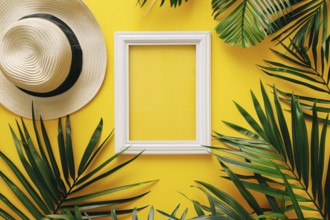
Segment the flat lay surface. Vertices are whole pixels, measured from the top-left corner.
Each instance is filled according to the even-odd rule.
[[[249,124],[243,120],[234,103],[238,103],[256,117],[250,93],[251,89],[261,101],[260,81],[262,81],[270,98],[272,89],[269,85],[275,84],[277,88],[284,88],[292,93],[290,83],[268,76],[259,69],[257,65],[264,65],[264,60],[280,60],[269,48],[274,48],[276,42],[272,42],[270,37],[254,47],[245,49],[229,45],[219,38],[214,29],[217,23],[213,18],[210,1],[192,0],[175,9],[166,4],[162,8],[158,7],[159,1],[149,10],[150,3],[142,8],[134,1],[84,0],[96,19],[103,33],[107,52],[107,66],[104,80],[97,94],[88,104],[70,115],[72,133],[73,151],[76,158],[82,157],[86,146],[99,120],[103,118],[103,132],[101,138],[104,139],[115,127],[115,71],[114,66],[115,32],[166,31],[209,31],[211,35],[211,130],[234,136],[242,136],[224,124],[223,121],[228,121],[247,128]],[[196,53],[195,46],[172,46],[131,46],[130,53],[129,112],[131,119],[129,123],[130,140],[195,140],[196,136],[196,90],[195,65]],[[180,203],[180,214],[185,208],[189,209],[187,217],[195,216],[193,205],[189,199],[207,202],[207,198],[195,187],[195,180],[200,180],[214,185],[238,198],[239,192],[231,182],[219,177],[223,174],[216,158],[210,154],[196,155],[143,155],[122,170],[87,190],[94,190],[151,180],[160,180],[154,183],[113,195],[112,199],[124,195],[133,196],[133,192],[152,192],[130,204],[121,207],[132,208],[151,205],[156,209],[160,209],[169,213]],[[16,129],[15,124],[19,117],[0,105],[0,150],[14,161],[18,168],[24,170],[17,155],[8,124]],[[50,136],[50,141],[56,143],[57,139],[57,120],[46,120],[45,124]],[[100,161],[105,160],[114,154],[115,139],[114,135],[100,155]],[[19,204],[18,199],[8,193],[10,189],[0,181],[2,194],[6,195],[14,203]],[[130,155],[122,155],[114,161],[119,164],[129,159]],[[146,219],[148,215],[148,208],[139,212],[139,219]],[[212,139],[211,146],[224,147],[219,141]],[[34,129],[31,121],[26,119],[28,129]],[[4,162],[0,160],[1,170],[7,171]],[[59,161],[60,155],[56,148],[54,157]],[[260,196],[261,204],[266,204],[265,198]],[[242,206],[248,207],[247,203],[242,200]],[[128,215],[119,219],[132,219]],[[16,178],[9,171],[9,178]],[[111,199],[105,195],[103,199]],[[97,167],[98,162],[91,167]],[[325,152],[329,154],[329,147]]]

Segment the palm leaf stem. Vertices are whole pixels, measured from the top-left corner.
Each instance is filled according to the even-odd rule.
[[[75,180],[74,180],[72,184],[69,185],[69,189],[68,190],[59,201],[57,205],[56,206],[56,207],[53,212],[53,214],[57,213],[61,208],[63,204],[66,200],[71,194],[74,190],[77,185],[79,185],[80,182],[79,182],[81,178],[84,178],[80,175],[78,175]]]
[[[319,73],[319,72],[315,66],[314,68],[311,64],[309,67],[313,72],[314,70],[315,75],[320,78],[321,82],[321,83],[325,85],[328,91],[329,94],[330,92],[330,88],[328,82],[324,79],[324,75],[323,73]]]
[[[316,200],[317,199],[312,196],[311,195],[308,190],[304,185],[304,184],[301,183],[301,181],[298,181],[300,185],[300,186],[306,193],[310,200],[311,201],[312,201],[314,205],[317,209],[318,211],[321,215],[324,220],[325,218],[326,220],[325,215],[322,210],[322,207],[319,206],[316,201]],[[294,173],[296,172],[292,172],[292,173],[296,179],[297,180],[299,180],[296,174]]]
[[[305,192],[309,198],[310,202],[311,200],[312,202],[317,209],[318,211],[325,220],[325,215],[322,210],[322,206],[321,208],[318,203],[316,201],[317,198],[312,196],[309,192],[308,189],[301,181],[297,175],[294,171],[294,170],[291,165],[287,162],[285,162],[286,165],[288,169],[290,169],[292,174],[294,177],[295,181],[297,181],[298,182],[300,186],[299,188]]]
[[[323,74],[319,74],[317,70],[313,68],[312,68],[317,74],[316,75],[321,78],[322,82],[326,87],[328,91],[329,94],[330,92],[330,88],[328,82],[325,82],[327,81],[323,78]]]
[[[74,190],[77,185],[79,184],[79,180],[80,180],[82,176],[78,176],[71,185],[70,185],[68,190],[64,196],[59,201],[54,211],[53,210],[53,214],[57,213],[61,208],[63,204],[66,200],[71,194]]]
[[[74,181],[72,185],[71,184],[68,190],[65,195],[61,198],[56,206],[56,207],[53,212],[53,214],[57,213],[60,209],[67,198],[71,193],[76,185],[76,184],[78,181],[79,177],[77,177]]]

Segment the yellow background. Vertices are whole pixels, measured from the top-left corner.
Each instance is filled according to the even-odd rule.
[[[245,49],[230,46],[219,39],[213,29],[217,23],[212,17],[212,11],[210,1],[202,0],[192,0],[177,9],[169,8],[168,3],[162,8],[158,8],[159,0],[149,13],[145,14],[148,5],[141,9],[136,4],[136,0],[115,1],[111,0],[84,0],[96,17],[104,33],[108,54],[108,65],[106,77],[104,83],[96,97],[84,108],[71,115],[73,139],[75,157],[80,158],[87,143],[100,118],[104,119],[104,127],[103,138],[114,128],[114,31],[211,31],[212,35],[212,81],[212,104],[212,130],[235,136],[233,131],[223,124],[223,120],[235,123],[242,126],[246,125],[233,104],[233,100],[245,107],[249,112],[254,113],[250,95],[250,88],[260,97],[259,80],[272,84],[274,81],[279,88],[288,84],[266,76],[257,68],[256,64],[261,64],[264,59],[270,59],[274,57],[268,48],[275,46],[269,39],[253,48]],[[158,155],[150,156],[141,156],[141,157],[128,167],[117,173],[111,178],[107,178],[95,187],[94,190],[148,180],[159,179],[157,183],[139,188],[143,190],[151,190],[150,194],[128,206],[132,208],[147,205],[152,205],[157,209],[169,212],[174,209],[177,204],[181,204],[180,212],[189,207],[188,218],[195,215],[190,201],[178,192],[182,192],[193,199],[206,201],[197,189],[189,186],[195,185],[194,180],[201,180],[213,184],[235,196],[237,192],[233,185],[220,178],[221,174],[218,162],[210,155]],[[8,124],[13,125],[19,117],[0,106],[0,147],[1,151],[16,162],[17,166],[22,167],[17,156],[9,130]],[[47,128],[55,147],[56,140],[57,120],[46,121]],[[101,160],[107,158],[114,153],[114,140],[112,139],[107,147],[103,152]],[[1,193],[8,195],[9,188],[0,180]],[[0,161],[1,170],[8,174],[9,169]],[[139,219],[146,219],[147,210],[141,211]],[[119,159],[119,163],[130,157],[124,156]],[[219,146],[219,143],[212,141],[213,145]],[[10,197],[18,205],[16,198]],[[30,129],[32,124],[27,120]],[[148,79],[144,83],[149,84]],[[158,213],[156,219],[160,219]]]
[[[129,135],[131,140],[196,140],[196,62],[196,49],[194,45],[179,46],[143,46],[130,46],[129,54]]]

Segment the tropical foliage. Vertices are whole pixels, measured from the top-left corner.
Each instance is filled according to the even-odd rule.
[[[78,167],[75,166],[75,157],[73,151],[73,145],[71,131],[71,126],[69,116],[66,117],[65,125],[63,129],[62,119],[58,119],[58,125],[57,142],[60,158],[60,162],[56,161],[54,154],[55,154],[44,124],[41,117],[39,130],[34,115],[33,117],[33,125],[35,137],[37,144],[35,145],[31,136],[23,120],[21,120],[21,126],[17,121],[18,136],[12,127],[10,128],[16,149],[21,162],[28,176],[27,178],[13,161],[0,151],[0,157],[15,175],[19,181],[9,178],[8,175],[0,171],[0,176],[20,201],[33,218],[40,219],[49,214],[53,214],[66,213],[78,205],[81,211],[92,218],[95,216],[110,216],[112,208],[119,205],[128,203],[146,195],[148,191],[135,196],[103,201],[102,196],[129,189],[144,184],[150,183],[154,181],[140,182],[122,186],[111,186],[111,182],[109,182],[109,187],[103,190],[91,190],[91,186],[119,171],[139,157],[141,153],[122,163],[111,166],[112,162],[126,150],[126,149],[114,155],[100,163],[96,163],[98,157],[111,137],[112,132],[99,144],[103,126],[103,122],[101,119],[87,145]],[[29,219],[26,214],[22,212],[20,204],[14,204],[7,199],[4,195],[0,195],[0,201],[11,209],[15,215],[22,219]],[[6,219],[15,219],[15,217],[1,209],[0,216]],[[127,210],[118,210],[117,214],[129,213],[133,210]],[[25,189],[20,188],[21,184]],[[89,199],[94,199],[92,203]],[[76,215],[80,215],[76,210]],[[94,198],[99,199],[96,202]]]
[[[229,148],[215,147],[208,147],[214,150],[216,157],[227,175],[223,177],[232,181],[248,205],[249,209],[244,208],[242,204],[215,186],[199,181],[200,187],[209,200],[209,205],[200,207],[208,212],[216,219],[262,219],[266,218],[273,219],[329,219],[330,201],[329,187],[330,183],[330,165],[329,156],[325,154],[328,116],[324,124],[320,123],[316,109],[316,103],[313,107],[311,131],[308,135],[307,125],[297,97],[291,96],[291,133],[289,129],[289,122],[285,118],[276,88],[274,87],[274,108],[262,84],[261,86],[262,95],[264,106],[262,106],[252,91],[251,94],[256,114],[258,119],[253,118],[243,107],[236,103],[237,108],[252,130],[228,122],[224,123],[247,138],[227,136],[220,133],[215,133],[214,138],[225,144]],[[257,195],[263,195],[267,203],[258,201]],[[309,216],[305,211],[312,211]],[[321,124],[321,130],[318,129]]]
[[[65,209],[63,214],[58,214],[48,215],[46,219],[45,217],[44,220],[55,219],[77,220],[88,219],[92,219],[86,214],[81,215],[81,211],[79,207],[75,206],[73,211],[68,210],[70,209]],[[188,211],[187,209],[184,211],[180,218],[176,217],[177,216],[180,205],[177,205],[176,207],[170,214],[163,211],[157,210],[156,211],[162,216],[170,220],[184,220]],[[155,214],[154,209],[155,208],[151,207],[148,215],[147,220],[154,220],[155,218]],[[120,218],[117,214],[115,209],[111,209],[111,216],[112,220],[117,220]],[[134,209],[131,214],[132,218],[132,220],[138,220],[138,210]]]
[[[243,0],[239,1],[233,0],[212,0],[212,6],[214,13],[214,18],[219,19],[219,23],[215,28],[220,37],[230,44],[246,47],[259,43],[268,35],[277,34],[273,39],[282,41],[291,38],[293,43],[301,47],[308,45],[308,48],[316,46],[319,40],[319,36],[321,36],[322,44],[325,44],[327,37],[328,20],[327,9],[329,1],[325,0],[312,1],[294,0],[279,0],[273,1],[263,0],[259,1]]]
[[[251,94],[257,119],[241,106],[235,103],[240,113],[251,128],[246,128],[227,122],[223,122],[239,133],[239,137],[228,136],[215,131],[214,137],[227,147],[206,146],[212,149],[222,168],[223,178],[232,182],[240,193],[246,206],[218,187],[202,181],[196,181],[198,189],[208,198],[208,205],[191,199],[197,215],[194,219],[227,219],[330,219],[330,168],[329,155],[325,153],[330,100],[322,97],[330,93],[328,16],[329,0],[304,1],[300,0],[263,0],[259,1],[243,0],[212,0],[213,17],[219,21],[215,29],[220,38],[227,43],[244,47],[255,45],[263,40],[269,35],[274,35],[273,40],[282,46],[282,50],[272,50],[282,62],[266,60],[266,65],[259,65],[262,71],[270,76],[285,80],[295,86],[306,88],[320,95],[294,94],[286,89],[279,90],[273,85],[274,101],[271,102],[262,83],[261,87],[263,107],[252,91]],[[75,163],[71,134],[71,124],[68,116],[63,130],[61,118],[58,122],[58,149],[61,162],[56,161],[42,118],[40,122],[41,132],[37,128],[36,120],[32,118],[37,145],[35,146],[23,120],[18,126],[18,136],[11,127],[15,147],[27,174],[28,179],[7,156],[0,152],[0,157],[16,176],[19,182],[11,179],[0,170],[0,176],[34,218],[74,219],[91,218],[98,216],[111,216],[113,220],[118,218],[118,214],[131,213],[133,220],[138,218],[138,209],[120,210],[113,209],[118,205],[133,201],[143,196],[148,192],[128,198],[89,203],[89,199],[98,197],[153,182],[149,181],[122,186],[91,193],[84,190],[134,161],[140,154],[119,165],[109,167],[112,162],[126,150],[120,152],[98,165],[93,162],[105,146],[111,135],[98,145],[102,129],[102,119],[94,132],[79,163]],[[0,193],[0,202],[12,209],[14,216],[0,208],[0,216],[6,219],[13,219],[17,216],[23,219],[29,218],[4,196]],[[187,209],[177,218],[178,207],[170,214],[157,210],[166,219],[182,220],[186,219]],[[160,7],[169,2],[171,7],[178,7],[189,0],[160,0]],[[290,105],[290,117],[285,117],[281,100]],[[144,6],[149,0],[137,0],[140,7]],[[151,207],[148,220],[154,219],[154,211]],[[311,119],[311,129],[306,121]],[[20,189],[19,185],[24,185],[24,190]],[[152,0],[151,6],[158,0]],[[77,170],[74,164],[79,164]],[[90,169],[93,164],[96,168]]]
[[[183,0],[173,0],[169,0],[170,6],[173,7],[181,6],[181,3],[182,5]],[[138,0],[138,3],[141,7],[145,5],[145,3],[149,0]],[[165,2],[165,0],[161,0],[160,5],[161,6],[163,6]],[[153,3],[157,2],[155,1],[157,0],[153,0]],[[188,2],[188,0],[184,0],[185,1],[184,2]]]
[[[269,35],[276,33],[274,40],[281,42],[287,39],[291,38],[293,43],[301,47],[305,47],[310,48],[315,47],[319,42],[324,48],[329,39],[327,34],[328,24],[328,15],[327,11],[329,6],[329,0],[323,0],[308,1],[300,0],[278,0],[274,1],[264,0],[257,1],[247,0],[212,0],[211,4],[212,6],[214,19],[219,20],[219,22],[215,29],[221,39],[230,44],[245,47],[253,46],[265,39]],[[172,7],[180,6],[183,0],[169,0]],[[142,6],[148,1],[146,0],[138,0],[138,4]],[[162,0],[160,6],[164,4],[165,0]]]
[[[281,60],[281,62],[265,60],[267,65],[260,65],[263,72],[273,77],[282,79],[292,84],[292,88],[302,87],[300,94],[296,94],[299,98],[303,107],[307,109],[311,110],[315,101],[318,105],[316,108],[318,112],[329,113],[330,111],[330,87],[329,50],[329,43],[325,48],[320,46],[317,50],[307,51],[305,47],[300,47],[293,42],[291,47],[286,46],[285,44],[281,44],[285,52],[281,52],[277,50],[272,50]],[[286,102],[290,98],[292,91],[278,91],[286,98]],[[315,92],[313,96],[309,95],[311,92]]]

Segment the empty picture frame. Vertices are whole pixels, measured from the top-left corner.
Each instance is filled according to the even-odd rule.
[[[210,152],[201,145],[210,145],[211,137],[210,108],[210,43],[210,32],[116,32],[115,35],[115,92],[115,151],[118,152],[130,147],[124,153],[133,154],[138,153],[144,150],[144,154],[206,154]],[[130,46],[148,46],[181,45],[191,45],[195,46],[196,52],[196,70],[195,81],[196,81],[194,98],[196,97],[195,121],[196,133],[195,140],[130,140],[130,127],[129,84],[130,79],[129,68]]]

